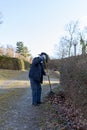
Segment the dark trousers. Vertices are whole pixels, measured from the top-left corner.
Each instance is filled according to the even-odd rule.
[[[35,105],[37,105],[40,101],[41,103],[41,92],[42,90],[40,82],[33,80],[35,79],[30,78],[31,87],[32,91],[32,104]]]

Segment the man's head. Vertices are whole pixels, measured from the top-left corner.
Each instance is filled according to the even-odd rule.
[[[48,62],[49,56],[44,52],[43,51],[40,55],[42,58],[43,56],[44,61],[47,62]]]

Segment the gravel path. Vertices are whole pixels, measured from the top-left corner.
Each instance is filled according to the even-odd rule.
[[[44,116],[43,115],[43,111],[42,107],[44,107],[44,102],[42,105],[35,107],[31,105],[31,90],[29,81],[28,76],[28,72],[23,72],[23,73],[14,79],[9,80],[4,82],[3,85],[0,86],[0,130],[43,130],[41,126],[41,120]],[[42,87],[42,101],[44,101],[44,98],[50,90],[49,87],[48,81],[45,76],[44,81],[44,83]],[[52,87],[59,86],[55,84],[59,83],[58,82],[58,80],[52,79],[51,79],[51,83],[53,83]]]

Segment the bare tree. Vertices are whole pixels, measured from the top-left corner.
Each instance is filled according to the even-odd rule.
[[[3,46],[0,46],[0,55],[4,55],[4,50]]]
[[[66,37],[62,37],[60,41],[59,49],[61,53],[61,58],[67,57],[68,55],[68,43],[69,41],[67,37],[65,36]]]
[[[13,57],[14,57],[14,50],[12,46],[11,45],[7,45],[6,52],[6,56]]]
[[[86,53],[87,41],[85,41],[80,32],[80,44],[82,47],[82,55],[85,55]]]
[[[72,54],[73,54],[71,49],[72,49],[73,44],[74,46],[74,55],[76,55],[76,48],[79,38],[79,30],[78,21],[74,22],[75,21],[71,21],[69,24],[65,25],[65,27],[66,35],[61,38],[59,44],[58,50],[57,51],[57,55],[61,57],[62,58],[66,57],[70,57],[71,55]]]
[[[76,49],[78,42],[77,40],[73,40],[74,50],[74,56],[76,56],[76,52],[77,50]]]
[[[55,53],[57,58],[62,59],[60,58],[64,58],[68,56],[68,50],[67,41],[65,39],[67,38],[63,37],[60,39],[60,41],[58,45],[56,43],[54,47]]]
[[[65,26],[65,29],[68,34],[65,40],[66,41],[68,42],[69,52],[68,56],[69,55],[70,57],[71,50],[72,44],[73,46],[73,41],[77,39],[79,33],[78,22],[79,21],[73,22],[75,21],[71,21],[70,23]]]

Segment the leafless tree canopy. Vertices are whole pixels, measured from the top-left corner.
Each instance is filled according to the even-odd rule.
[[[73,47],[76,47],[77,46],[79,39],[79,28],[78,21],[71,21],[70,23],[65,25],[65,27],[66,35],[62,37],[61,38],[59,43],[58,54],[62,55],[61,56],[61,58],[68,57],[69,57],[75,52],[76,54],[76,50],[72,52],[72,47],[75,49],[77,49]]]

